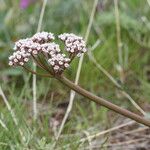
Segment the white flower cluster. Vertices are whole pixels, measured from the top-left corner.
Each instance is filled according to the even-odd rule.
[[[47,55],[44,56],[48,59],[48,62],[52,67],[55,74],[60,74],[67,68],[68,68],[71,61],[74,57],[71,56],[81,56],[81,54],[86,52],[85,43],[85,42],[82,37],[76,36],[77,35],[70,33],[72,34],[65,33],[58,36],[63,42],[64,40],[66,51],[70,54],[68,59],[65,54],[62,54],[60,49],[59,45],[51,41],[55,39],[53,34],[52,33],[44,32],[40,32],[38,33],[37,33],[30,38],[22,39],[16,42],[14,48],[15,52],[9,57],[9,65],[13,65],[15,66],[19,65],[22,66],[27,62],[28,62],[31,57],[34,59],[35,59],[34,54],[35,56],[39,54],[39,53],[43,53]]]
[[[16,42],[14,48],[15,51],[12,56],[9,57],[12,59],[9,59],[9,65],[24,65],[25,62],[28,62],[29,58],[30,58],[29,55],[31,56],[32,55],[36,55],[41,52],[48,53],[51,55],[56,53],[60,52],[60,49],[58,44],[52,43],[43,43],[45,44],[36,43],[38,42],[32,39],[36,39],[36,38],[40,40],[41,38],[43,42],[45,39],[45,42],[50,39],[54,38],[52,33],[43,32],[39,33],[36,33],[33,37],[25,39],[22,39]],[[26,56],[28,56],[28,59],[26,59]],[[16,56],[18,55],[19,55],[17,59]],[[21,54],[21,59],[20,57]],[[26,61],[23,61],[24,60]]]
[[[29,58],[31,54],[24,51],[17,51],[13,53],[14,54],[10,56],[9,59],[9,64],[10,66],[15,65],[19,65],[23,66],[25,63],[29,61]]]
[[[76,36],[76,35],[72,33],[68,34],[70,33],[65,33],[63,34],[62,34],[58,36],[61,40],[65,42],[66,50],[67,51],[72,54],[77,55],[79,58],[81,55],[81,54],[86,52],[87,51],[85,42],[82,37]]]
[[[39,54],[37,53],[41,51],[41,45],[38,43],[33,42],[31,39],[32,38],[28,38],[26,39],[22,39],[16,42],[14,48],[14,50],[19,51],[24,51],[37,55],[35,54]]]
[[[31,38],[33,42],[39,43],[40,44],[49,42],[55,39],[54,35],[53,34],[53,33],[44,32],[41,32],[37,33]]]
[[[53,67],[55,73],[59,73],[63,72],[64,69],[69,67],[70,59],[71,58],[67,58],[66,59],[65,54],[61,54],[59,53],[57,54],[53,54],[51,58],[48,60],[49,64]]]
[[[59,45],[53,42],[54,43],[45,43],[41,45],[42,49],[42,51],[51,55],[58,53],[61,51]]]

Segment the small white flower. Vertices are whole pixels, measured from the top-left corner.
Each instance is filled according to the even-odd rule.
[[[54,67],[54,70],[58,70],[59,68],[58,64],[57,66],[56,64]]]
[[[15,58],[14,61],[16,64],[18,61],[18,59]]]
[[[41,48],[39,45],[37,48],[38,52]]]
[[[70,66],[68,65],[70,64],[66,63],[63,65],[67,68]]]
[[[51,56],[56,53],[52,51],[51,51],[49,53]]]
[[[22,62],[18,63],[22,66],[25,64]]]
[[[71,49],[70,52],[73,53],[74,53],[74,49]]]
[[[16,57],[18,58],[16,59],[21,59],[21,55],[18,54]]]
[[[24,58],[24,61],[27,62],[28,62],[29,59],[28,58]]]
[[[52,62],[49,63],[53,66],[55,65],[54,61],[53,60]]]
[[[12,60],[11,62],[10,60],[9,65],[12,66],[13,64]]]
[[[66,50],[67,51],[69,52],[71,49],[70,47],[67,47]]]
[[[59,61],[59,65],[63,65],[63,62],[61,61]]]
[[[28,52],[32,52],[32,51],[31,47],[29,50],[28,48]]]
[[[60,50],[59,45],[53,42],[54,43],[47,43],[41,44],[42,50],[43,52],[48,53],[51,55],[52,55],[56,53],[60,52]]]
[[[34,55],[38,54],[37,50],[33,50],[33,54],[36,54]]]

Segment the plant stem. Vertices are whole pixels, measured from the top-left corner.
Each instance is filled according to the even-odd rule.
[[[55,77],[60,81],[67,86],[81,95],[101,105],[118,113],[124,116],[136,121],[137,122],[147,126],[150,127],[150,120],[148,120],[134,113],[120,107],[110,102],[109,101],[95,95],[87,91],[79,86],[74,84],[73,82],[69,80],[65,77],[62,75],[58,77]]]
[[[119,62],[119,66],[120,64],[122,68],[123,66],[122,53],[122,49],[121,34],[120,24],[119,11],[118,4],[118,0],[114,0],[115,12],[116,27],[117,44],[118,52]]]
[[[38,115],[37,104],[37,83],[36,74],[33,74],[32,87],[33,85],[32,89],[33,87],[33,116],[34,120],[36,120]],[[40,31],[42,27],[43,16],[44,16],[46,6],[47,2],[47,0],[43,0],[43,3],[42,8],[40,14],[39,22],[38,23],[37,32],[41,32]],[[37,68],[36,63],[33,62],[33,71],[36,72]]]

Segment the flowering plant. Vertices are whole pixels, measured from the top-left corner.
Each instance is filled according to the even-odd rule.
[[[20,0],[20,7],[21,9],[25,9],[36,0]]]
[[[53,34],[52,33],[44,32],[40,32],[42,33],[37,33],[30,38],[22,39],[16,42],[14,48],[15,52],[9,57],[9,65],[12,66],[21,66],[27,69],[25,66],[26,64],[31,58],[36,62],[38,66],[46,71],[47,71],[53,75],[58,75],[62,74],[65,69],[68,68],[71,62],[75,56],[76,56],[80,57],[82,53],[86,53],[85,43],[82,37],[76,36],[77,35],[70,33],[72,34],[65,33],[58,36],[58,38],[62,40],[63,41],[65,45],[65,49],[68,53],[68,57],[61,51],[59,45],[54,42],[53,42],[55,38]],[[42,55],[48,64],[46,67],[42,62],[41,63],[40,57]]]
[[[72,34],[65,33],[58,36],[58,38],[62,40],[64,42],[67,55],[62,52],[59,46],[59,45],[54,42],[55,38],[53,34],[52,33],[44,32],[40,32],[42,33],[37,33],[31,37],[30,38],[22,39],[16,42],[14,48],[14,52],[9,58],[9,65],[12,66],[21,66],[30,72],[34,74],[40,75],[46,77],[53,77],[55,78],[67,86],[83,96],[101,105],[118,113],[134,120],[149,127],[150,127],[150,120],[148,120],[134,113],[120,107],[110,102],[87,91],[66,78],[63,74],[63,73],[70,65],[72,61],[76,56],[80,57],[81,55],[87,51],[85,42],[82,37],[76,36],[75,34],[71,33]],[[31,59],[33,59],[37,65],[38,66],[42,69],[48,73],[49,74],[40,74],[28,68],[26,64]]]

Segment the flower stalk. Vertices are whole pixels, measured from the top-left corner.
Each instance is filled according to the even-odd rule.
[[[118,113],[124,116],[136,121],[137,122],[147,126],[150,127],[150,120],[145,119],[145,118],[138,115],[132,112],[122,108],[112,103],[107,100],[106,100],[103,98],[97,96],[92,93],[89,92],[77,85],[76,85],[72,82],[62,75],[56,78],[58,79],[58,80],[70,88],[75,91],[79,94],[98,104],[103,106],[116,112],[117,113]]]
[[[9,57],[9,65],[12,66],[20,66],[22,67],[29,72],[44,77],[55,78],[76,92],[92,101],[118,113],[124,116],[136,121],[137,122],[147,126],[150,127],[150,120],[148,120],[132,112],[122,108],[114,104],[103,98],[97,96],[92,93],[87,91],[66,78],[63,74],[63,73],[70,65],[75,56],[79,57],[87,51],[86,47],[85,42],[82,37],[76,36],[77,35],[70,33],[72,34],[65,33],[58,36],[58,38],[62,40],[65,45],[65,49],[68,53],[67,57],[66,54],[62,53],[60,48],[59,45],[54,42],[51,41],[55,39],[54,34],[46,32],[40,32],[42,33],[37,33],[33,36],[29,38],[23,39],[20,40],[15,43],[15,47],[14,48],[15,52]],[[36,64],[38,66],[44,71],[45,71],[49,74],[42,74],[30,69],[26,66],[26,64],[31,58]],[[42,54],[44,62],[39,56]]]

